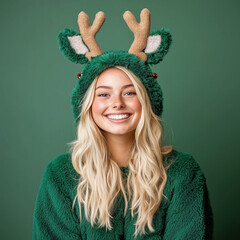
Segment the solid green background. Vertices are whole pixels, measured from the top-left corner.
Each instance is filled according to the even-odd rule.
[[[239,235],[239,200],[240,196],[239,187],[240,175],[239,146],[240,122],[239,99],[240,82],[239,75],[239,40],[240,36],[239,19],[240,2],[236,0],[187,0],[148,0],[123,1],[89,0],[85,1],[73,0],[24,0],[20,1],[4,0],[1,4],[0,12],[1,36],[0,56],[1,62],[1,92],[0,96],[1,106],[1,153],[1,205],[0,239],[31,239],[32,219],[34,204],[43,172],[49,161],[68,150],[68,143],[75,139],[75,127],[70,102],[71,93],[77,79],[76,75],[83,67],[70,62],[60,53],[57,43],[57,34],[67,26],[78,31],[77,18],[78,13],[83,10],[89,15],[91,24],[96,13],[101,10],[106,13],[106,21],[97,36],[97,40],[103,51],[112,50],[128,50],[133,40],[133,35],[122,18],[124,11],[131,10],[139,21],[140,10],[146,7],[151,11],[151,31],[164,27],[170,29],[173,37],[173,43],[165,60],[151,69],[156,72],[164,94],[164,111],[163,118],[167,143],[172,145],[178,150],[191,153],[199,163],[206,177],[214,215],[214,239],[237,239]]]

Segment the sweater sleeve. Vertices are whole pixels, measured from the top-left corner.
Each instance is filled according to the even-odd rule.
[[[198,164],[191,155],[187,156],[185,155],[182,160],[177,161],[177,162],[171,171],[172,185],[173,185],[170,203],[166,215],[166,226],[163,239],[166,240],[212,240],[213,224],[212,211],[209,199],[205,177]]]
[[[67,239],[69,240],[82,239],[79,231],[80,227],[76,216],[73,212],[72,207],[72,201],[69,195],[69,189],[68,180],[66,172],[66,168],[64,160],[64,156],[59,155],[62,157],[56,159],[48,164],[43,175],[39,191],[36,200],[33,218],[33,231],[32,240],[38,240],[42,239],[46,240],[51,239]]]

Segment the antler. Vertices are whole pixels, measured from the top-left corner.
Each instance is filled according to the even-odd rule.
[[[139,58],[144,61],[148,60],[147,59],[147,55],[143,52],[142,52],[145,48],[147,44],[147,40],[149,35],[150,27],[150,14],[149,10],[146,8],[141,11],[140,18],[140,23],[137,22],[134,16],[130,11],[126,11],[123,16],[124,19],[130,29],[134,34],[134,40],[128,52],[134,54]]]
[[[91,51],[86,53],[86,58],[87,56],[88,60],[91,60],[91,57],[94,57],[102,54],[103,53],[98,44],[95,38],[97,32],[99,31],[103,24],[105,20],[105,16],[104,12],[101,11],[97,13],[93,22],[93,23],[91,27],[89,23],[89,18],[87,14],[85,12],[81,11],[78,16],[78,23],[81,35],[83,39],[83,40],[89,49]]]

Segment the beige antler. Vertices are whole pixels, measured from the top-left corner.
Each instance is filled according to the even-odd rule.
[[[147,40],[149,35],[150,27],[150,14],[149,10],[146,8],[141,11],[140,18],[140,23],[137,22],[134,16],[130,11],[126,11],[123,16],[124,19],[130,29],[134,34],[134,40],[128,52],[134,54],[139,58],[144,61],[148,60],[147,59],[147,55],[143,52],[142,52],[145,48],[147,44]]]
[[[103,24],[105,20],[105,16],[104,12],[101,11],[97,13],[93,22],[92,26],[90,26],[89,22],[89,18],[87,14],[85,12],[81,11],[78,16],[78,23],[81,35],[85,43],[90,51],[86,53],[86,58],[87,56],[88,60],[91,60],[91,57],[94,57],[102,54],[103,53],[98,44],[95,38],[97,32],[99,31]]]

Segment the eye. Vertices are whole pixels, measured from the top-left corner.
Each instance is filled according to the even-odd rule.
[[[102,94],[100,94],[96,96],[103,97],[107,97],[105,96],[109,94],[104,93]]]
[[[126,95],[130,96],[133,95],[137,95],[135,94],[137,93],[133,92],[130,91],[126,93]]]

